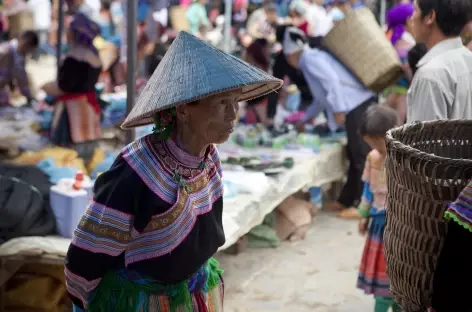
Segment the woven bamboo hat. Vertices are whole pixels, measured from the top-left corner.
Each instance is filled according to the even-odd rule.
[[[172,44],[138,98],[137,102],[121,127],[125,129],[153,123],[153,115],[157,112],[183,104],[192,102],[212,95],[242,88],[242,94],[239,100],[245,101],[262,96],[278,89],[282,86],[283,82],[229,54],[223,52],[187,33],[182,31]]]

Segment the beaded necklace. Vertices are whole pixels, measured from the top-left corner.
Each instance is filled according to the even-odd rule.
[[[161,111],[153,115],[154,123],[154,127],[152,132],[157,135],[159,139],[165,141],[169,139],[173,139],[177,144],[175,129],[176,123],[176,111],[175,107],[165,110]],[[184,178],[180,174],[178,170],[174,170],[173,178],[178,184],[180,188],[188,192],[190,191],[189,187]],[[205,161],[207,157],[209,152],[209,148],[207,148],[204,157],[199,165],[199,169],[204,170],[206,169],[206,163]]]

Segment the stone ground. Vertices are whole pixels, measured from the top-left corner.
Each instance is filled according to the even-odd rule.
[[[357,222],[341,220],[326,212],[321,212],[303,241],[285,242],[279,247],[275,249],[248,249],[243,253],[236,256],[222,254],[217,256],[225,272],[224,276],[226,288],[225,305],[225,312],[267,312],[271,311],[304,312],[364,312],[373,311],[373,297],[365,295],[355,287],[361,253],[363,248],[364,240],[357,232]]]

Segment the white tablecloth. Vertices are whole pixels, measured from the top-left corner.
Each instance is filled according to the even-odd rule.
[[[293,168],[281,174],[275,178],[270,178],[270,186],[262,197],[256,198],[251,194],[242,194],[232,198],[224,203],[223,223],[226,237],[226,242],[219,250],[223,250],[229,247],[254,227],[262,222],[265,216],[271,212],[286,198],[307,186],[321,186],[324,184],[341,180],[344,176],[345,172],[345,163],[341,145],[323,150],[319,155],[308,157],[298,162],[296,161]]]
[[[341,146],[335,146],[324,149],[319,155],[298,155],[293,168],[275,177],[269,178],[263,195],[256,196],[252,194],[240,194],[224,202],[223,223],[227,242],[219,250],[226,249],[247,233],[255,226],[261,223],[266,215],[272,211],[285,199],[292,194],[307,186],[319,186],[342,179],[345,172],[344,159]],[[66,255],[70,240],[58,237],[21,237],[7,242],[0,246],[0,256],[15,255],[27,251],[33,250],[39,253],[62,256]],[[290,156],[294,152],[284,151],[279,151],[283,157]]]

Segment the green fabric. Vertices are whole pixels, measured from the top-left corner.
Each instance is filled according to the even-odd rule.
[[[399,86],[395,85],[397,86],[392,86],[388,88],[384,91],[384,96],[386,96],[392,93],[403,95],[406,95],[408,91],[408,88],[403,86]]]
[[[272,214],[267,215],[264,220],[262,224],[255,227],[248,233],[248,248],[274,248],[280,246],[280,240],[276,233],[274,229],[276,221],[276,217],[275,213],[270,213]]]
[[[461,219],[459,216],[452,212],[448,211],[446,211],[444,215],[445,220],[447,221],[451,221],[451,220],[455,222],[461,226],[465,229],[471,232],[472,232],[472,227],[469,222],[466,222],[462,220]]]
[[[270,248],[270,247],[274,248],[280,246],[280,240],[277,235],[274,229],[267,225],[262,224],[255,227],[248,233],[248,247],[251,248]]]
[[[401,312],[402,310],[400,306],[391,298],[382,297],[378,296],[375,296],[375,305],[374,312],[388,312],[391,307],[393,312]]]
[[[87,307],[87,312],[129,312],[141,310],[148,311],[148,299],[150,294],[161,294],[168,297],[171,311],[176,312],[178,308],[182,308],[184,312],[192,312],[193,310],[191,293],[188,288],[188,279],[173,285],[162,284],[156,281],[150,279],[144,278],[138,281],[133,281],[124,277],[117,272],[108,272],[99,284],[97,291],[93,299]],[[211,257],[204,268],[207,278],[203,292],[207,292],[220,284],[220,276],[223,272],[219,267],[218,261]]]

